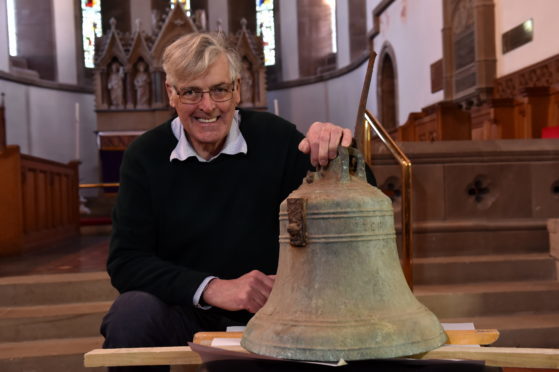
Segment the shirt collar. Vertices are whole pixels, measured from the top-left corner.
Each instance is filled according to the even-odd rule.
[[[176,146],[172,151],[170,155],[170,161],[177,159],[183,161],[191,157],[196,157],[201,162],[210,162],[222,154],[227,154],[232,155],[242,153],[247,154],[247,144],[239,128],[240,114],[237,109],[234,114],[230,130],[226,138],[223,148],[218,154],[207,160],[198,155],[188,140],[182,124],[178,116],[171,123],[172,131],[178,142]]]

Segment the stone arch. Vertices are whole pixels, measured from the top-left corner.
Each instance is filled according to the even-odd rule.
[[[397,128],[399,123],[398,116],[398,92],[397,90],[398,84],[395,53],[390,43],[385,42],[379,55],[378,61],[377,86],[378,108],[379,118],[385,129],[390,130]]]

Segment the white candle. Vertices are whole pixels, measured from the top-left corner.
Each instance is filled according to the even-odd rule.
[[[278,100],[276,99],[274,99],[274,111],[275,115],[278,115],[279,117],[279,107]]]
[[[78,160],[80,159],[80,106],[78,102],[76,102],[75,105],[75,159]]]

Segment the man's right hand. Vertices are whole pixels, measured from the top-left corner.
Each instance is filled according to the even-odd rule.
[[[228,280],[224,280],[217,278],[211,280],[203,293],[202,297],[205,303],[209,305],[231,311],[246,310],[252,313],[256,313],[266,302],[271,291],[275,280],[275,275],[266,275],[258,270],[254,270],[236,279]]]

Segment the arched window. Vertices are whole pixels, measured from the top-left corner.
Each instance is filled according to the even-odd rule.
[[[382,54],[381,63],[379,70],[380,75],[379,78],[380,121],[387,130],[395,129],[398,125],[397,118],[397,107],[396,84],[396,78],[393,60],[389,53],[386,52]]]

